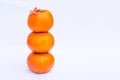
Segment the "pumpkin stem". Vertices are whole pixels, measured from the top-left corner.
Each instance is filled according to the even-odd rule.
[[[39,11],[40,13],[40,8],[39,10],[36,6],[33,10],[30,10],[30,14],[38,14]]]

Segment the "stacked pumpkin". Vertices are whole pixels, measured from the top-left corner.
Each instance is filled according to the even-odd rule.
[[[32,72],[39,73],[45,73],[50,71],[54,65],[55,60],[53,55],[50,52],[50,51],[52,48],[54,44],[54,39],[53,35],[48,31],[52,28],[53,24],[53,21],[54,23],[53,17],[50,11],[46,10],[38,9],[39,8],[34,8],[34,10],[30,11],[30,15],[29,13],[27,22],[28,26],[31,30],[32,32],[28,35],[27,40],[27,44],[29,48],[32,52],[28,55],[27,62],[28,67]]]

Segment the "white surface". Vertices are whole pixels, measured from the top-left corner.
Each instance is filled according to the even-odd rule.
[[[0,43],[0,51],[1,49],[0,56],[0,76],[1,74],[0,79],[3,80],[39,80],[120,80],[120,4],[119,6],[120,2],[119,0],[9,0],[1,0],[0,3],[0,34],[1,38]],[[29,15],[29,10],[33,9],[36,6],[40,8],[44,8],[50,10],[53,14],[55,22],[53,27],[50,31],[54,36],[56,41],[54,46],[51,52],[54,56],[56,60],[55,65],[52,70],[48,73],[44,74],[35,74],[29,71],[26,64],[26,59],[28,55],[31,51],[27,48],[26,41],[27,35],[31,32],[27,26],[27,22],[26,24],[28,13]]]

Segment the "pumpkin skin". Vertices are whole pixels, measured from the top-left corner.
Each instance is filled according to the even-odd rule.
[[[37,53],[31,52],[28,57],[27,60],[27,64],[29,68],[32,72],[40,74],[49,72],[52,68],[54,65],[55,61],[54,56],[50,53]]]
[[[29,16],[28,14],[28,18],[27,22],[28,26],[32,31],[37,32],[47,32],[52,28],[54,20],[53,19],[52,13],[48,10],[43,10],[35,8],[34,9],[34,10],[30,12]]]

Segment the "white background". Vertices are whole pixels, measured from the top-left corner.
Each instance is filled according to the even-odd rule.
[[[1,74],[0,79],[3,80],[59,80],[120,80],[120,0],[1,0],[0,3],[0,76]],[[47,9],[51,11],[54,17],[54,25],[50,32],[54,35],[55,39],[55,44],[53,48],[50,52],[54,55],[56,61],[54,66],[51,71],[45,74],[37,74],[30,72],[26,64],[26,60],[28,55],[31,51],[28,48],[26,44],[26,40],[27,36],[31,31],[27,26],[27,17],[29,13],[29,10],[33,9],[36,6],[43,9]]]

